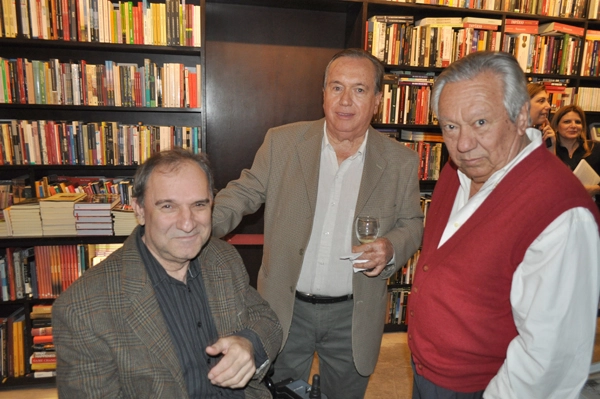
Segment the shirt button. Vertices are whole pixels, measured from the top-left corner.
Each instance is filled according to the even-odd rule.
[[[454,227],[458,228],[460,225],[458,222],[455,222],[454,225]]]
[[[202,328],[202,322],[198,321],[197,323],[197,327],[200,328]]]
[[[429,270],[429,266],[427,265],[426,264],[423,268],[423,271],[428,271]]]

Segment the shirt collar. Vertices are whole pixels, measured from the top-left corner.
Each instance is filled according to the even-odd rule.
[[[361,145],[358,149],[356,153],[349,157],[348,159],[352,160],[358,157],[363,158],[365,153],[366,145],[368,138],[369,132],[367,128],[364,139]],[[328,138],[326,127],[326,123],[325,121],[324,126],[322,146],[322,150],[328,150],[334,152],[333,146],[331,144]]]

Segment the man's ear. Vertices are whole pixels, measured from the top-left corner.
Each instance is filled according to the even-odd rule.
[[[519,134],[523,135],[525,134],[525,130],[529,127],[529,117],[530,119],[529,103],[524,103],[519,113],[515,122],[516,122],[517,127]]]
[[[383,92],[380,91],[380,92],[375,95],[375,104],[373,112],[373,115],[377,114],[378,110],[379,112],[379,107],[382,100]]]
[[[144,210],[142,206],[138,203],[137,198],[133,198],[132,201],[132,207],[137,220],[139,225],[145,225],[145,221]]]

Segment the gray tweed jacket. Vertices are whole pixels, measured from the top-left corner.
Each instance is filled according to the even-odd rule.
[[[187,398],[186,386],[176,351],[150,281],[136,247],[134,231],[121,248],[100,264],[87,271],[56,300],[53,306],[53,332],[57,353],[57,384],[60,398],[145,398]],[[246,270],[238,253],[232,246],[218,239],[211,239],[201,252],[200,261],[209,304],[220,337],[226,336],[247,327],[257,333],[270,360],[274,359],[281,344],[281,328],[274,313],[256,291],[249,286]],[[245,390],[247,398],[271,398],[265,386],[259,382],[267,371],[257,374]]]

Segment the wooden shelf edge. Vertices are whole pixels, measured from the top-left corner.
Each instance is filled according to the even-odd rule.
[[[225,237],[224,238],[225,241],[233,245],[260,245],[260,246],[264,245],[264,234],[232,234]]]

